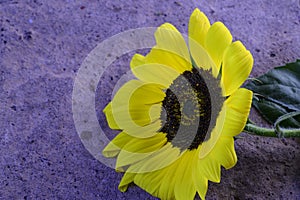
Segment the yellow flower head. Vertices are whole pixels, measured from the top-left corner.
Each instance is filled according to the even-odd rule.
[[[119,186],[120,191],[126,191],[129,183],[133,182],[151,194],[162,199],[194,199],[197,192],[203,200],[205,197],[209,181],[220,182],[220,170],[221,166],[229,169],[237,163],[233,137],[242,131],[246,123],[252,101],[252,92],[240,87],[251,72],[253,61],[251,54],[240,41],[232,42],[232,37],[228,29],[220,21],[211,25],[205,14],[196,8],[190,18],[189,27],[188,47],[183,37],[173,25],[166,23],[159,27],[155,33],[156,44],[146,56],[135,54],[131,62],[131,70],[138,80],[131,80],[122,86],[104,110],[109,126],[113,129],[122,130],[106,147],[102,153],[107,157],[117,157],[116,170],[125,172]]]

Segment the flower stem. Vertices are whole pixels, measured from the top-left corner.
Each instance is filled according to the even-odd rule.
[[[244,129],[245,133],[246,132],[253,135],[263,136],[270,137],[280,137],[287,138],[296,137],[300,137],[300,129],[281,129],[281,132],[280,136],[279,133],[278,135],[275,129],[267,128],[260,127],[253,124],[251,124],[247,123]]]
[[[274,124],[274,127],[276,132],[279,137],[280,137],[284,136],[281,134],[283,134],[283,130],[280,126],[280,123],[287,119],[291,118],[300,114],[300,111],[294,111],[296,112],[291,112],[281,116],[281,117],[278,118]],[[297,132],[297,130],[299,131],[300,129],[299,129],[291,129],[295,131],[296,134]],[[300,127],[299,123],[296,121],[297,122],[297,126],[299,126]],[[291,136],[294,137],[296,136]]]
[[[300,115],[300,111],[296,111],[288,113],[284,115],[283,115],[276,120],[274,124],[274,129],[260,127],[255,125],[249,118],[248,121],[244,129],[244,131],[250,134],[254,135],[270,137],[288,138],[295,137],[299,137],[300,139],[300,128],[288,128],[290,129],[280,127],[280,123],[295,116]],[[299,125],[298,121],[296,126],[300,126]]]

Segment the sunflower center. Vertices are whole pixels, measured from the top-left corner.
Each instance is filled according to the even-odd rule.
[[[165,91],[166,95],[162,103],[164,109],[161,113],[161,118],[164,124],[160,131],[166,133],[167,140],[173,144],[173,146],[179,147],[181,150],[188,149],[190,150],[198,148],[199,145],[210,138],[210,133],[212,129],[216,124],[216,121],[218,114],[221,110],[224,99],[222,96],[222,91],[219,85],[219,80],[213,77],[210,72],[194,68],[190,71],[186,71],[174,80],[170,87]]]

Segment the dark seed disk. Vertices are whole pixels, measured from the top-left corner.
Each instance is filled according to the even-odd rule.
[[[163,120],[164,124],[160,131],[166,133],[167,139],[170,142],[175,146],[180,148],[181,150],[188,149],[190,150],[195,149],[206,140],[210,138],[211,125],[215,126],[217,116],[221,108],[222,102],[218,103],[217,108],[212,109],[212,100],[211,96],[222,99],[221,89],[219,86],[219,80],[212,77],[210,72],[194,68],[190,71],[186,71],[176,79],[166,91],[166,96],[162,103],[164,109],[161,114],[161,119]],[[217,93],[213,95],[209,94],[212,92]],[[211,112],[217,111],[217,115]]]

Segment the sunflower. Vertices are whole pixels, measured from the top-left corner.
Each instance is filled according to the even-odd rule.
[[[189,26],[188,47],[185,39],[172,24],[166,23],[160,26],[155,33],[156,44],[146,56],[135,54],[130,63],[131,70],[137,79],[131,80],[124,84],[118,91],[111,102],[105,107],[104,111],[110,128],[122,131],[103,149],[103,155],[107,157],[117,157],[116,164],[116,171],[125,172],[119,186],[119,190],[126,191],[130,183],[134,183],[154,196],[164,199],[194,199],[196,192],[204,200],[208,186],[208,180],[219,183],[221,166],[228,169],[236,165],[237,159],[234,147],[234,137],[242,131],[246,123],[252,101],[252,92],[240,87],[250,74],[253,63],[252,55],[243,45],[240,41],[232,42],[232,35],[222,22],[216,22],[211,25],[207,16],[196,8],[190,17]]]

